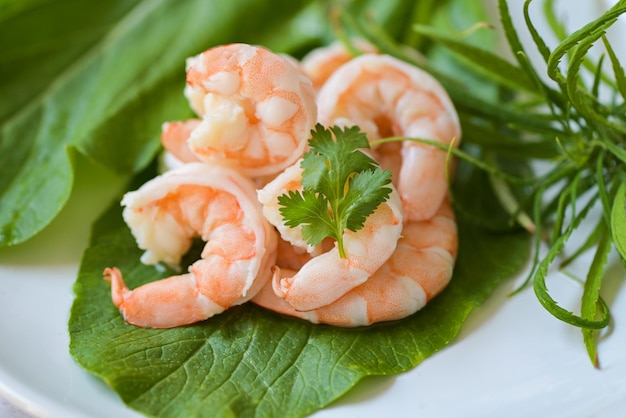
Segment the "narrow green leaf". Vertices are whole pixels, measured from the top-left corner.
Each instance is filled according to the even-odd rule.
[[[603,211],[603,216],[606,222],[610,222],[610,214],[611,206],[609,196],[606,185],[604,177],[605,155],[605,150],[601,150],[596,158],[595,179],[597,186]],[[614,187],[619,183],[614,182]]]
[[[539,79],[537,72],[531,64],[525,60],[520,62],[520,56],[526,56],[525,49],[520,40],[511,18],[511,14],[509,9],[507,0],[498,0],[498,5],[500,20],[511,51],[513,56],[517,58],[519,64],[529,72],[534,74],[534,79]],[[526,0],[524,4],[523,10],[525,21],[532,38],[541,54],[546,60],[549,54],[549,50],[533,24],[529,16],[528,9],[531,0]]]
[[[480,158],[474,156],[469,153],[457,148],[453,148],[438,141],[428,139],[409,137],[389,137],[382,139],[371,141],[372,145],[401,141],[413,141],[428,145],[439,149],[439,150],[448,152],[457,157],[490,174],[498,177],[508,182],[515,184],[526,184],[534,182],[534,179],[530,179],[519,176],[511,175],[503,171],[497,167],[486,162]]]
[[[621,0],[596,20],[590,22],[571,34],[566,38],[553,50],[548,59],[548,76],[558,82],[562,82],[564,77],[559,70],[558,65],[564,55],[583,40],[591,36],[600,37],[604,30],[612,25],[620,15],[626,12],[626,1]]]
[[[520,292],[528,286],[536,275],[540,262],[540,250],[543,239],[543,229],[541,207],[544,197],[545,191],[548,187],[548,184],[542,184],[534,194],[532,216],[533,214],[533,221],[535,228],[533,235],[532,258],[531,267],[525,279],[510,295],[514,295]]]
[[[533,139],[520,138],[514,132],[508,131],[501,131],[494,127],[477,121],[472,118],[461,116],[461,121],[463,128],[463,144],[470,143],[475,144],[496,154],[502,156],[517,159],[552,159],[560,155],[560,151],[557,147],[555,141],[541,138]]]
[[[501,22],[512,53],[521,67],[541,90],[546,98],[553,115],[556,115],[555,105],[562,109],[565,105],[564,96],[554,89],[549,87],[544,83],[537,70],[530,61],[524,47],[519,39],[517,32],[514,27],[506,0],[499,0],[498,4]],[[529,16],[528,8],[532,0],[525,0],[523,11],[526,25],[536,46],[546,62],[547,62],[550,51],[546,44],[538,32]]]
[[[500,19],[511,50],[514,56],[517,56],[521,53],[526,54],[525,50],[519,38],[514,26],[508,4],[507,0],[498,0],[498,4]],[[546,61],[550,53],[550,51],[546,44],[539,34],[534,24],[530,18],[529,11],[529,7],[532,0],[526,0],[524,3],[523,10],[524,20],[534,42],[540,53]],[[531,71],[536,73],[535,69],[528,64],[524,64],[520,62],[520,65],[524,65]]]
[[[603,139],[602,143],[606,148],[609,152],[610,152],[623,163],[626,163],[626,150],[615,143],[609,139]]]
[[[601,126],[609,126],[613,129],[622,134],[626,134],[626,126],[612,122],[595,109],[601,105],[591,94],[584,90],[579,74],[581,66],[584,62],[588,51],[593,45],[595,41],[603,35],[604,31],[599,31],[582,39],[579,44],[575,47],[571,57],[565,82],[569,97],[576,110],[587,119],[587,123],[596,123]]]
[[[566,184],[561,192],[557,194],[558,198],[558,202],[556,210],[554,214],[554,224],[552,232],[551,237],[559,237],[563,233],[562,229],[564,221],[566,217],[567,205],[572,203],[572,199],[576,199],[575,198],[570,191],[578,182],[580,178],[578,177],[570,184]]]
[[[600,104],[599,98],[601,80],[603,75],[602,69],[604,60],[604,55],[602,55],[598,61],[597,67],[594,69],[593,74],[594,76],[591,90],[591,94],[596,101]]]
[[[607,39],[606,36],[602,36],[602,40],[604,44],[606,50],[611,62],[616,83],[619,92],[622,98],[626,98],[626,77],[624,69],[616,55],[611,45]]]
[[[585,319],[592,320],[596,319],[600,297],[599,293],[606,264],[611,247],[611,242],[610,235],[606,223],[602,222],[602,230],[596,251],[587,275],[584,287],[581,306],[581,317]],[[596,344],[597,331],[593,329],[582,329],[583,337],[588,354],[593,364],[598,367],[599,363]]]
[[[483,118],[487,121],[500,124],[519,131],[530,132],[558,136],[564,133],[554,124],[555,118],[529,111],[521,111],[512,107],[508,106],[504,103],[494,103],[483,98],[468,93],[467,89],[459,89],[454,86],[449,86],[448,90],[455,103],[458,111],[462,114]]]
[[[448,34],[430,27],[421,25],[415,25],[414,30],[419,33],[445,45],[450,49],[474,65],[474,69],[479,72],[503,85],[516,90],[520,90],[534,93],[538,92],[537,87],[524,71],[497,55],[485,49],[473,46],[465,42],[453,37]]]
[[[626,182],[622,182],[617,191],[613,203],[611,213],[611,229],[613,242],[623,261],[626,261]]]
[[[560,269],[564,269],[578,258],[582,254],[587,251],[596,246],[600,238],[601,233],[603,228],[602,223],[606,222],[604,218],[600,218],[590,234],[586,238],[566,259],[562,261],[559,267]]]
[[[424,1],[415,2],[414,5],[411,16],[411,21],[412,25],[417,24],[426,24],[430,23],[436,7],[442,3],[440,0],[422,0]],[[419,34],[412,30],[408,30],[403,38],[403,43],[412,47],[417,50],[424,50],[425,43],[425,37],[420,36]]]
[[[580,223],[587,215],[597,198],[591,199],[584,207],[581,212],[575,215],[570,225],[563,234],[558,237],[552,245],[547,254],[539,264],[533,279],[533,287],[536,295],[539,301],[545,309],[557,318],[569,324],[583,328],[592,329],[600,329],[607,326],[610,318],[609,314],[609,310],[605,303],[600,299],[599,300],[601,315],[599,319],[591,319],[582,317],[561,307],[550,295],[545,282],[548,272],[549,267],[557,256],[563,249],[572,232],[580,225]]]

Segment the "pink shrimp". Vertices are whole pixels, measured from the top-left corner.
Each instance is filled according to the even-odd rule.
[[[397,191],[391,186],[392,191],[388,200],[380,205],[367,219],[363,228],[356,232],[345,230],[344,235],[344,245],[347,256],[342,259],[336,246],[320,254],[321,246],[309,249],[302,237],[300,228],[287,228],[279,212],[278,196],[289,190],[296,190],[301,185],[301,170],[299,161],[274,179],[258,192],[265,216],[279,231],[283,239],[290,242],[302,252],[307,249],[313,256],[294,275],[284,274],[278,266],[274,268],[273,287],[276,294],[298,310],[308,310],[318,308],[334,301],[350,290],[366,281],[393,253],[402,230],[403,217],[401,204]]]
[[[344,42],[337,41],[328,45],[313,50],[303,57],[301,64],[302,71],[311,79],[314,88],[317,92],[331,75],[340,67],[355,57],[355,56],[347,47]],[[351,41],[356,50],[363,53],[376,53],[377,49],[370,43],[362,39],[357,38]]]
[[[457,113],[445,90],[433,77],[418,68],[386,55],[364,54],[349,61],[334,72],[318,93],[319,121],[326,125],[357,125],[368,134],[370,141],[383,137],[394,136],[414,137],[435,140],[447,145],[458,146],[461,134]],[[405,210],[405,221],[430,219],[440,206],[448,191],[446,171],[447,155],[445,151],[412,141],[403,141],[401,164],[398,175],[394,177]]]
[[[140,248],[146,250],[141,259],[146,265],[162,262],[177,268],[182,256],[188,251],[195,236],[207,241],[200,259],[191,265],[188,273],[159,280],[129,290],[123,280],[121,272],[116,268],[106,268],[104,277],[111,282],[112,299],[127,322],[141,327],[166,328],[189,324],[203,320],[250,299],[268,279],[276,256],[277,235],[266,220],[262,217],[260,205],[256,199],[256,189],[251,181],[232,169],[200,163],[189,163],[151,180],[135,191],[127,193],[121,202],[125,206],[123,215]]]
[[[196,154],[192,152],[187,143],[187,141],[194,129],[198,127],[201,122],[199,119],[188,119],[190,120],[181,121],[167,122],[162,125],[161,142],[166,152],[170,154],[174,157],[181,163],[196,162],[200,161]]]
[[[399,241],[393,255],[366,281],[330,304],[315,309],[303,311],[295,309],[292,305],[275,294],[272,283],[268,282],[251,301],[271,310],[313,322],[345,327],[352,327],[370,325],[378,322],[402,319],[418,311],[430,300],[444,289],[451,279],[458,246],[456,223],[448,200],[446,198],[431,219],[420,221],[411,221],[405,224],[402,237]]]
[[[289,227],[284,224],[282,216],[279,211],[278,196],[285,194],[290,191],[296,191],[302,189],[301,183],[302,179],[302,170],[300,166],[302,158],[277,176],[271,181],[264,185],[264,187],[257,191],[257,197],[262,206],[263,215],[278,231],[281,235],[282,239],[290,243],[296,248],[295,252],[305,252],[309,254],[319,254],[321,248],[309,245],[302,235],[302,227]]]
[[[199,118],[181,122],[183,128],[188,130],[188,135],[179,135],[182,131],[164,131],[165,137],[162,142],[183,142],[187,144],[170,145],[170,149],[183,150],[187,147],[200,160],[207,163],[226,165],[237,168],[247,175],[254,177],[278,173],[301,156],[304,150],[310,131],[316,122],[317,107],[311,81],[306,77],[286,58],[263,48],[242,44],[231,44],[210,49],[187,60],[187,83],[184,91],[193,110],[198,114]]]

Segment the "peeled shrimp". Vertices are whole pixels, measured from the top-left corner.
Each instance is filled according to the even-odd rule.
[[[121,202],[125,206],[123,216],[140,248],[145,250],[141,260],[146,264],[165,263],[176,268],[196,236],[207,242],[200,259],[191,265],[188,273],[159,280],[129,290],[117,268],[106,268],[104,277],[111,282],[112,299],[128,323],[143,327],[166,328],[189,324],[203,320],[250,299],[270,277],[271,267],[275,262],[277,239],[274,231],[262,215],[253,182],[232,169],[200,163],[190,163],[152,179],[137,190],[126,194]]]
[[[170,148],[182,150],[186,147],[202,162],[232,166],[253,177],[263,176],[277,173],[297,160],[302,154],[317,117],[317,107],[311,81],[306,77],[286,58],[262,48],[243,44],[231,44],[210,49],[187,60],[187,83],[184,91],[193,110],[200,118],[182,122],[184,128],[190,128],[187,136],[173,134],[172,139],[184,142]]]
[[[305,252],[312,254],[319,253],[319,246],[316,247],[309,245],[302,235],[302,226],[289,227],[284,224],[282,216],[279,211],[278,195],[279,196],[291,191],[297,191],[302,189],[302,170],[300,166],[302,158],[294,164],[286,169],[261,189],[257,191],[257,197],[262,206],[262,211],[264,216],[271,224],[275,226],[283,239],[295,247],[296,251]]]
[[[348,49],[344,42],[336,41],[329,45],[318,48],[311,51],[302,58],[301,65],[302,70],[311,80],[315,91],[319,90],[335,70],[355,57],[352,51]],[[365,53],[376,53],[377,49],[370,43],[362,39],[357,38],[352,41],[352,45],[357,51]]]
[[[442,86],[431,76],[418,68],[387,55],[365,54],[351,60],[336,70],[325,83],[318,94],[319,121],[326,125],[357,125],[368,134],[370,141],[383,137],[396,136],[414,137],[439,141],[443,144],[457,146],[461,135],[460,125],[454,106]],[[405,214],[405,221],[430,219],[440,206],[448,191],[446,172],[447,152],[412,141],[403,141],[401,152],[401,165],[398,176],[394,178],[403,203]]]
[[[370,325],[374,323],[405,318],[419,310],[448,284],[451,278],[456,257],[458,244],[456,222],[448,200],[446,198],[431,219],[422,221],[411,221],[405,224],[402,236],[393,255],[364,283],[348,292],[336,301],[316,309],[305,311],[297,310],[290,304],[275,294],[272,283],[268,282],[252,300],[256,304],[277,312],[305,319],[314,323],[323,323],[336,326],[351,327]]]
[[[280,267],[274,267],[272,282],[275,293],[297,310],[308,310],[317,308],[333,302],[350,290],[366,281],[393,253],[402,230],[403,217],[401,203],[397,192],[394,187],[390,186],[392,190],[389,199],[381,204],[367,219],[363,228],[356,232],[346,230],[343,235],[346,258],[340,258],[337,246],[318,255],[309,248],[313,256],[297,273],[291,275],[281,271]],[[300,187],[301,177],[300,164],[295,164],[268,184],[258,193],[263,206],[263,214],[279,231],[284,240],[294,243],[300,250],[307,247],[300,230],[286,227],[278,210],[279,206],[277,202],[278,196],[289,190],[295,190]]]
[[[200,124],[202,120],[196,119],[188,119],[190,120],[167,122],[162,125],[161,142],[166,152],[176,158],[181,164],[191,162],[198,162],[200,161],[197,155],[193,153],[187,143],[187,140],[191,134]]]

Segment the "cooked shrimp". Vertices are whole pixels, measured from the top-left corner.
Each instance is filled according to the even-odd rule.
[[[289,190],[297,190],[301,184],[301,171],[299,163],[293,165],[258,192],[259,199],[263,204],[263,214],[279,231],[283,239],[292,243],[301,251],[306,248],[313,256],[295,275],[284,274],[278,266],[274,270],[273,280],[275,293],[298,310],[309,310],[331,303],[353,288],[367,280],[392,254],[402,231],[402,205],[396,190],[393,186],[389,199],[380,205],[367,219],[362,229],[356,232],[344,231],[344,245],[347,256],[341,259],[337,246],[333,246],[329,251],[317,255],[321,247],[309,248],[302,238],[301,229],[286,227],[279,212],[278,196]]]
[[[159,155],[159,171],[163,172],[177,168],[189,162],[200,162],[198,158],[190,149],[186,141],[190,135],[191,131],[200,123],[200,119],[190,119],[185,121],[167,122],[162,125],[161,142],[164,148],[163,152]]]
[[[275,263],[276,234],[262,215],[255,188],[251,181],[235,171],[227,168],[199,163],[190,163],[152,179],[137,190],[126,194],[122,201],[124,208],[123,215],[140,248],[146,250],[141,261],[147,264],[162,262],[177,268],[183,255],[188,251],[195,236],[207,241],[200,259],[191,265],[188,273],[152,282],[129,291],[123,280],[121,272],[115,268],[106,269],[103,276],[112,283],[112,298],[127,322],[141,327],[166,328],[198,322],[221,312],[229,307],[249,300],[269,278],[271,266]]]
[[[316,92],[338,68],[355,57],[354,53],[348,49],[344,42],[336,41],[328,45],[314,49],[302,58],[301,65],[302,70],[311,80]],[[359,38],[352,40],[352,45],[358,51],[364,53],[374,53],[378,52],[376,48],[368,42]]]
[[[194,162],[200,161],[196,154],[192,152],[187,143],[187,141],[194,129],[196,129],[202,121],[198,119],[188,119],[190,120],[181,121],[167,122],[162,125],[161,142],[165,150],[175,157],[183,163]]]
[[[442,86],[431,76],[418,68],[387,55],[364,54],[344,64],[331,75],[318,94],[319,121],[326,125],[357,125],[368,134],[370,141],[383,137],[394,136],[414,137],[435,140],[447,145],[458,146],[461,134],[458,116],[452,103]],[[405,221],[429,219],[434,215],[448,191],[446,172],[447,153],[439,149],[412,141],[403,141],[401,152],[402,162],[398,176],[394,178],[404,206]]]
[[[184,91],[192,109],[200,116],[200,122],[191,130],[186,141],[192,153],[205,162],[232,166],[253,177],[278,173],[302,155],[311,130],[316,122],[317,107],[311,81],[306,77],[286,58],[262,48],[243,44],[231,44],[210,49],[187,60],[187,83]]]
[[[432,219],[421,221],[411,221],[405,224],[402,236],[393,255],[366,282],[356,287],[334,302],[316,309],[301,312],[275,294],[271,283],[267,282],[261,290],[252,300],[256,304],[277,312],[305,319],[314,323],[324,323],[336,326],[351,327],[370,325],[378,322],[402,319],[418,311],[430,300],[444,289],[451,279],[458,246],[456,223],[448,200],[446,198]]]
[[[320,248],[309,245],[302,235],[302,227],[289,227],[284,224],[282,216],[279,209],[278,197],[290,191],[302,190],[302,170],[300,166],[302,159],[300,159],[295,163],[287,168],[261,189],[257,191],[257,197],[262,206],[263,215],[270,223],[276,227],[283,240],[289,242],[301,252],[305,251],[311,254],[319,253]]]

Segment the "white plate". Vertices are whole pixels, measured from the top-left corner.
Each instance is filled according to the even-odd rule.
[[[619,415],[626,404],[626,296],[624,292],[624,269],[612,254],[603,293],[613,312],[612,326],[599,343],[601,370],[593,369],[586,355],[580,331],[555,319],[542,309],[530,288],[511,299],[506,296],[517,285],[515,280],[505,283],[487,303],[472,314],[455,342],[414,369],[398,376],[366,379],[356,390],[332,406],[315,414],[316,418],[403,416],[438,417],[526,417],[530,416],[573,417],[611,417]],[[111,195],[111,178],[103,175],[97,182],[97,186],[80,180],[70,203],[57,220],[39,236],[23,245],[0,251],[0,393],[33,416],[61,418],[128,418],[141,416],[124,406],[115,393],[78,366],[68,354],[67,322],[73,297],[72,287],[81,253],[87,242],[90,224]],[[548,285],[566,307],[576,309],[580,290],[579,285],[555,271],[548,280]],[[578,0],[572,22],[588,18],[592,1]],[[520,0],[511,1],[511,9],[519,10]],[[574,267],[573,271],[583,271],[584,262]]]

